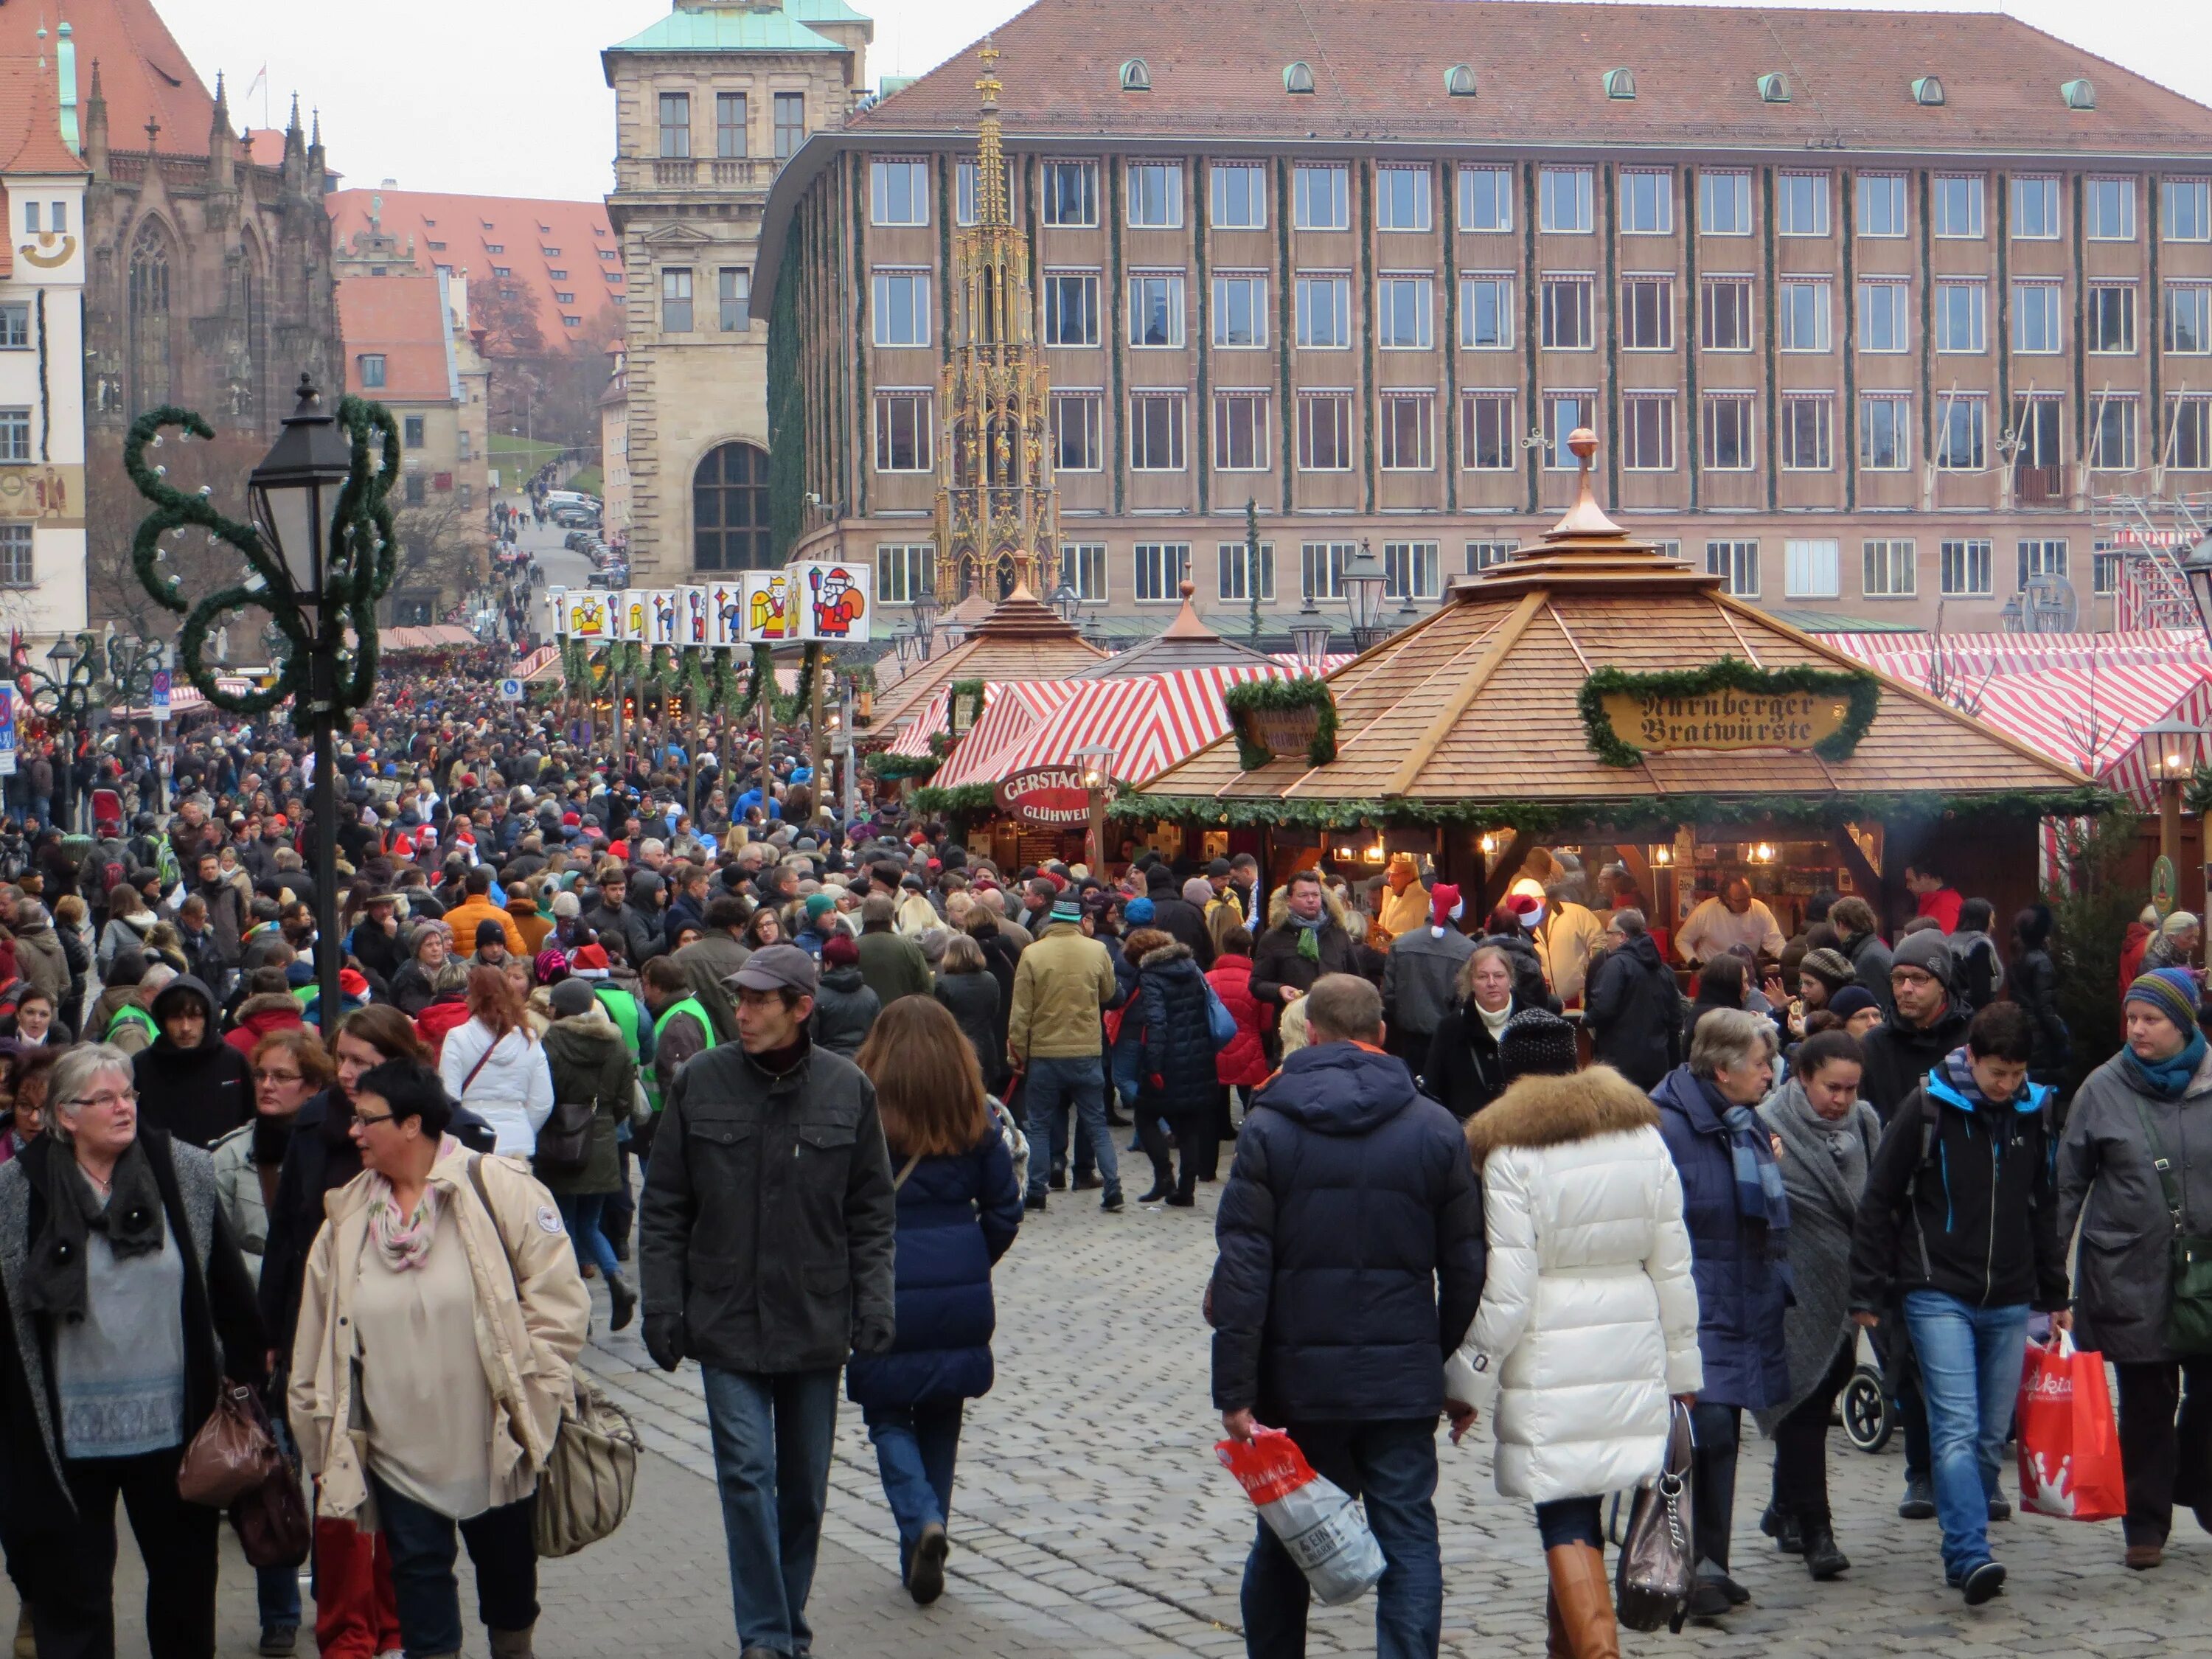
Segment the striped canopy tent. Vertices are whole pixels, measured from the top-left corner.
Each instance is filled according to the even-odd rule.
[[[2148,811],[2158,808],[2158,781],[2142,737],[2145,726],[2173,719],[2202,727],[2212,720],[2212,655],[2202,635],[2188,629],[2146,633],[2101,635],[1988,635],[1943,637],[1940,647],[1929,635],[1828,635],[1824,642],[1879,671],[1915,685],[1930,686],[1940,656],[1944,695],[1994,728],[2098,781]]]
[[[981,732],[987,743],[1004,744],[1024,732],[1074,694],[1075,684],[1062,680],[986,682],[983,689],[985,712],[968,736],[970,740]],[[920,714],[903,727],[888,748],[889,754],[918,759],[931,756],[933,740],[950,734],[951,687],[940,689]]]
[[[181,676],[173,677],[170,702],[170,712],[172,719],[207,706],[207,700],[198,690]],[[250,692],[258,689],[254,681],[237,677],[218,677],[216,684],[220,690],[234,695]],[[110,717],[117,719],[151,719],[153,712],[150,705],[126,708],[118,706],[110,709]]]
[[[1030,768],[1072,765],[1081,750],[1102,747],[1114,750],[1113,775],[1120,783],[1144,783],[1229,732],[1231,726],[1223,696],[1230,686],[1258,679],[1290,678],[1288,672],[1272,665],[1253,663],[1189,668],[1156,675],[1084,683],[1058,710],[1009,744],[970,753],[975,733],[957,750],[932,783],[939,787],[988,784]]]

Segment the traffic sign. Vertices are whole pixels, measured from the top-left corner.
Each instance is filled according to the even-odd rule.
[[[525,698],[524,683],[519,678],[510,677],[501,680],[500,686],[500,695],[504,701],[518,703]]]
[[[171,717],[172,691],[172,673],[168,669],[158,669],[152,674],[149,705],[153,720],[158,722],[166,722]]]

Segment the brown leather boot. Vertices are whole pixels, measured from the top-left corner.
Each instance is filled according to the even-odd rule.
[[[1571,1659],[1620,1659],[1617,1625],[1602,1554],[1596,1547],[1577,1543],[1554,1547],[1546,1553],[1553,1592]]]
[[[1547,1591],[1547,1659],[1574,1659],[1574,1653],[1563,1620],[1556,1591]]]

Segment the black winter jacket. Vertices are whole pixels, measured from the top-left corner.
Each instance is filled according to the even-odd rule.
[[[639,1255],[647,1317],[681,1316],[680,1352],[708,1365],[754,1374],[836,1369],[854,1352],[882,1353],[893,1342],[896,1194],[872,1085],[848,1060],[809,1042],[789,1071],[772,1074],[736,1043],[698,1054],[678,1073],[666,1098],[638,1212]]]
[[[2034,1044],[2031,1058],[2031,1073],[2041,1077],[2055,1075],[2068,1065],[2071,1054],[2070,1034],[2058,1007],[2057,968],[2048,951],[2037,949],[2014,958],[2008,970],[2005,994],[2028,1013],[2034,1027]]]
[[[142,1121],[204,1150],[254,1116],[254,1091],[246,1057],[222,1040],[216,1001],[203,981],[185,975],[161,988],[150,1010],[160,1025],[173,1006],[188,997],[197,997],[205,1009],[205,1023],[199,1047],[189,1051],[178,1048],[165,1032],[132,1059]]]
[[[1648,1093],[1685,1057],[1680,1016],[1681,1000],[1675,977],[1648,934],[1636,934],[1606,951],[1592,969],[1585,986],[1585,1018],[1592,1029],[1594,1057],[1597,1062],[1610,1065]]]
[[[986,1088],[996,1093],[1006,1066],[999,985],[989,971],[957,973],[939,972],[933,989],[936,1000],[949,1010],[976,1054]]]
[[[1948,1058],[1933,1078],[1910,1091],[1897,1109],[1876,1152],[1856,1218],[1850,1265],[1852,1310],[1887,1314],[1895,1297],[1923,1288],[1937,1291],[1977,1308],[2031,1305],[2040,1311],[2064,1309],[2069,1297],[2065,1252],[2056,1227],[2055,1143],[2048,1125],[2049,1090],[2030,1084],[2021,1099],[1994,1104],[1952,1081]]]
[[[809,1030],[812,1042],[849,1060],[857,1054],[881,1007],[877,993],[865,982],[861,969],[855,966],[821,972]]]
[[[1954,1000],[1931,1027],[1909,1028],[1898,1024],[1893,1017],[1860,1040],[1865,1059],[1860,1094],[1874,1106],[1886,1125],[1893,1121],[1905,1099],[1945,1056],[1962,1043],[1972,1015],[1963,1004]]]
[[[1212,1401],[1220,1411],[1250,1409],[1267,1424],[1434,1419],[1443,1407],[1443,1360],[1457,1348],[1480,1304],[1486,1263],[1482,1200],[1462,1133],[1448,1113],[1418,1094],[1401,1060],[1351,1042],[1329,1042],[1296,1052],[1256,1097],[1237,1136],[1236,1158],[1217,1212],[1218,1259],[1211,1287]]]
[[[1126,1099],[1133,1096],[1146,1110],[1168,1116],[1210,1110],[1218,1086],[1206,983],[1188,948],[1178,942],[1151,951],[1139,960],[1134,994],[1127,1001],[1115,1046],[1114,1073]]]
[[[1425,1092],[1447,1108],[1462,1122],[1491,1103],[1506,1087],[1497,1045],[1473,1001],[1448,1012],[1431,1041],[1420,1079]],[[1517,1014],[1530,1006],[1516,988],[1510,1012]]]
[[[1306,992],[1325,973],[1359,973],[1360,964],[1356,943],[1333,917],[1325,917],[1317,936],[1318,961],[1309,960],[1297,951],[1299,930],[1292,922],[1267,928],[1255,945],[1250,984],[1251,994],[1261,1007],[1263,1034],[1273,1045],[1282,1006],[1281,988],[1287,985]]]

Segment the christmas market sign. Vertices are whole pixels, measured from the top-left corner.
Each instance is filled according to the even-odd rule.
[[[1041,766],[1018,771],[997,782],[994,800],[1001,811],[1024,823],[1042,827],[1082,825],[1089,821],[1091,794],[1085,783],[1080,766]]]
[[[1648,753],[1770,750],[1806,752],[1835,762],[1848,758],[1876,715],[1880,683],[1870,672],[1801,667],[1768,672],[1737,659],[1725,658],[1703,669],[1641,676],[1604,668],[1587,678],[1579,703],[1591,749],[1606,765],[1633,767]]]
[[[1230,717],[1242,770],[1255,770],[1279,758],[1299,757],[1310,767],[1327,766],[1336,757],[1338,716],[1333,696],[1325,682],[1308,677],[1256,680],[1232,686],[1224,693],[1224,705]]]

